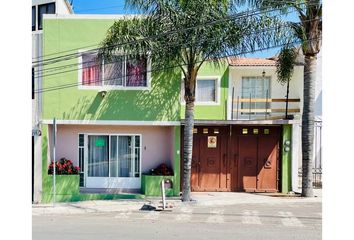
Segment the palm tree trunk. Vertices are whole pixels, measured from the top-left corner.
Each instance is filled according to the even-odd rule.
[[[285,118],[288,119],[288,103],[289,99],[288,101],[289,97],[289,83],[290,79],[287,80],[287,85],[286,100],[286,107]]]
[[[193,139],[194,115],[194,102],[188,102],[187,104],[186,102],[185,113],[185,118],[184,139],[184,165],[183,184],[182,201],[190,201],[190,190],[191,186],[190,182],[191,178],[191,163],[192,159]]]
[[[314,132],[314,118],[315,92],[316,70],[316,66],[317,60],[316,56],[305,56],[304,77],[304,95],[303,97],[304,101],[303,105],[302,126],[302,196],[307,197],[313,197],[313,178],[312,174],[313,160],[313,154]]]

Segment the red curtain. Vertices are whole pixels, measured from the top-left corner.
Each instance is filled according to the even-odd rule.
[[[146,86],[146,78],[147,74],[146,73],[147,69],[146,65],[146,58],[141,58],[136,60],[130,61],[127,62],[127,73],[126,71],[127,76],[126,86]]]
[[[85,85],[101,85],[100,79],[101,75],[101,71],[100,64],[96,62],[92,56],[87,56],[89,57],[82,57],[83,61],[82,78],[82,84]]]

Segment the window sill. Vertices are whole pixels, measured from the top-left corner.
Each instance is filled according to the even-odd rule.
[[[221,104],[218,102],[195,102],[195,104],[194,102],[195,106],[218,106]],[[181,105],[185,105],[187,104],[183,101],[182,103],[181,101]]]
[[[117,90],[126,91],[126,90],[130,91],[129,90],[149,91],[151,90],[151,87],[131,87],[113,86],[81,86],[77,89],[82,90],[93,90],[100,91]]]

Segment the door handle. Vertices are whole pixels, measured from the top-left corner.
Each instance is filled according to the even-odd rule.
[[[234,166],[236,167],[237,166],[238,154],[234,154]]]

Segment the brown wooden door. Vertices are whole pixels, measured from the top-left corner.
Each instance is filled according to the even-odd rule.
[[[279,155],[280,129],[279,127],[269,126],[244,126],[240,127],[234,127],[231,142],[231,150],[234,161],[238,161],[236,165],[235,162],[230,169],[232,177],[232,187],[233,191],[269,192],[274,192],[278,191]]]
[[[196,127],[196,132],[193,136],[193,150],[192,161],[191,184],[191,191],[227,191],[227,166],[228,162],[227,155],[227,150],[228,140],[227,136],[228,128],[222,127],[206,127]]]
[[[193,143],[192,159],[191,172],[191,190],[194,191],[197,189],[199,189],[200,184],[199,183],[199,179],[200,161],[200,148],[199,144],[200,140],[199,138],[194,136]]]
[[[279,140],[273,135],[269,136],[259,136],[258,139],[259,146],[258,151],[258,176],[257,189],[261,191],[273,192],[277,190],[277,171],[278,163],[277,158],[278,160]]]
[[[257,188],[257,159],[258,161],[257,152],[257,138],[253,136],[240,136],[239,139],[239,181],[241,184],[243,190],[248,191],[255,191]]]
[[[281,128],[273,126],[231,126],[232,132],[231,137],[229,133],[230,127],[197,126],[193,135],[193,149],[191,175],[191,191],[238,191],[267,192],[276,192],[279,188],[278,184],[279,172],[279,148],[281,132]],[[212,136],[216,141],[215,146],[208,144]],[[181,169],[183,175],[183,154],[182,154]],[[184,180],[182,175],[181,182]],[[182,140],[183,138],[183,129],[182,131]],[[182,153],[183,153],[183,143],[182,145]]]

